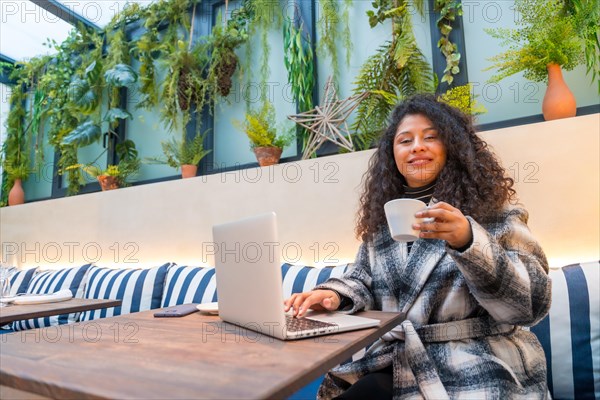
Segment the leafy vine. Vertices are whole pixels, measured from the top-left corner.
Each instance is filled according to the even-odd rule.
[[[462,3],[457,0],[435,0],[434,11],[439,12],[440,15],[436,23],[441,35],[437,45],[446,60],[446,65],[441,82],[446,82],[450,87],[454,80],[454,76],[460,73],[459,65],[461,56],[456,43],[451,42],[450,35],[453,29],[453,24],[457,17],[462,15]]]

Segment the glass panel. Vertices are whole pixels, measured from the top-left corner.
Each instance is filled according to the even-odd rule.
[[[528,116],[541,114],[541,104],[547,85],[543,82],[533,82],[525,79],[521,73],[506,78],[497,83],[487,82],[497,71],[482,71],[493,64],[487,60],[509,48],[500,46],[500,41],[493,38],[483,31],[487,28],[514,28],[517,16],[514,7],[514,1],[485,2],[463,1],[463,18],[467,57],[467,66],[469,81],[473,83],[478,102],[485,106],[488,112],[478,116],[478,122],[482,124],[508,120]],[[580,66],[571,71],[563,71],[564,78],[577,99],[577,107],[598,104],[597,85],[591,83],[591,78],[585,74],[585,66]]]
[[[367,10],[373,10],[372,2],[366,1],[353,1],[349,11],[349,19],[351,26],[351,42],[353,46],[348,68],[346,64],[346,50],[340,38],[338,42],[340,70],[340,75],[338,80],[339,88],[338,95],[340,99],[346,98],[352,95],[355,86],[354,83],[365,61],[376,52],[378,48],[391,38],[391,21],[386,26],[379,24],[374,28],[370,28]],[[418,46],[428,62],[432,64],[432,55],[431,36],[429,26],[430,13],[425,9],[423,17],[417,12],[415,8],[411,6],[413,29]],[[321,102],[327,80],[332,68],[330,59],[319,57],[318,62],[319,96],[319,103]],[[318,7],[316,16],[317,30],[317,40],[319,37],[319,23],[321,11]],[[338,0],[338,8],[341,14],[345,6],[345,0]],[[349,128],[355,119],[356,111],[347,119]]]
[[[46,135],[44,135],[42,147],[41,151],[43,152],[41,163],[38,165],[34,162],[36,155],[32,153],[32,165],[36,173],[30,174],[29,179],[22,184],[25,191],[27,201],[43,199],[51,197],[52,191],[52,186],[54,170],[54,150],[52,146],[48,145]],[[46,126],[42,128],[44,132],[48,130]],[[37,140],[34,136],[33,141]]]
[[[262,44],[259,33],[251,36],[247,45],[241,47],[237,53],[243,68],[249,67],[245,77],[241,78],[239,72],[234,73],[232,90],[226,101],[216,105],[214,112],[214,158],[215,168],[224,168],[242,164],[255,163],[256,159],[250,148],[249,139],[232,121],[244,122],[247,103],[252,107],[261,107],[260,94],[263,89],[267,90],[269,99],[275,107],[278,132],[292,129],[295,125],[287,119],[287,115],[294,114],[296,109],[295,104],[291,98],[287,85],[287,72],[283,61],[283,42],[281,28],[273,28],[268,33],[268,39],[270,46],[270,54],[269,58],[270,74],[265,88],[260,80],[259,70],[262,62]],[[297,155],[295,141],[283,151],[282,157],[291,157]],[[229,3],[230,10],[238,7],[241,1],[237,0]],[[249,61],[246,61],[247,53],[246,46],[253,48]],[[224,14],[224,6],[217,8],[216,14],[220,11]]]
[[[72,26],[49,12],[26,0],[0,1],[0,53],[20,61],[36,56],[52,53],[51,49],[42,45],[48,37],[60,43],[67,37]]]
[[[58,0],[58,2],[86,19],[99,27],[103,27],[110,22],[114,15],[118,14],[129,3],[138,3],[143,7],[147,6],[155,0],[96,0],[88,1]]]
[[[127,120],[127,139],[134,140],[140,159],[144,160],[145,158],[154,157],[164,158],[161,142],[169,140],[173,137],[181,140],[184,131],[181,127],[177,132],[169,133],[160,120],[160,104],[151,110],[141,109],[136,109],[141,94],[135,89],[128,90],[128,100],[127,109],[133,115],[133,119]],[[135,181],[141,181],[178,175],[179,171],[172,168],[167,165],[150,164],[143,161],[139,173],[130,180]],[[166,74],[165,70],[156,65],[156,70],[158,73],[157,85],[162,82]],[[139,62],[133,61],[132,65],[135,70],[139,72]]]

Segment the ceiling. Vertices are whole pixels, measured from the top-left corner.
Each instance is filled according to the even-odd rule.
[[[81,22],[87,25],[102,28],[128,3],[139,3],[144,7],[155,0],[9,0],[0,0],[0,56],[6,60],[23,61],[39,55],[51,54],[54,50],[44,45],[50,38],[60,43],[66,38],[73,25]]]

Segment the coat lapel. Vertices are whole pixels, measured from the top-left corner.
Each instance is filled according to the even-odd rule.
[[[406,244],[399,245],[398,243],[391,244],[389,250],[388,257],[380,261],[385,261],[383,268],[386,272],[388,283],[392,291],[397,295],[402,312],[408,312],[424,286],[431,273],[442,257],[446,254],[444,241],[440,240],[424,239],[419,239],[413,243],[410,254],[406,260],[402,256],[406,251]]]

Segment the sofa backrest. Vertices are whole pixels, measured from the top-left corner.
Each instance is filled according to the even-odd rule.
[[[531,329],[538,337],[546,354],[549,388],[555,399],[600,399],[600,266],[598,262],[591,262],[566,266],[560,269],[549,271],[552,282],[552,305],[548,316]]]

